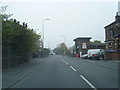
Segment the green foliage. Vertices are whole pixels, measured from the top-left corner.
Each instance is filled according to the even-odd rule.
[[[65,44],[66,43],[62,43],[58,45],[53,51],[57,54],[63,54],[64,52],[67,53],[69,52],[69,50]]]
[[[98,40],[94,40],[94,41],[90,43],[94,44],[101,44],[102,42]]]
[[[22,25],[20,25],[19,20],[18,22],[15,18],[14,20],[12,19],[9,20],[4,18],[3,16],[2,23],[2,45],[4,46],[8,46],[12,47],[15,52],[18,52],[22,54],[23,55],[24,55],[39,48],[38,40],[40,39],[40,35],[36,34],[32,29],[27,28],[27,24],[26,26]]]

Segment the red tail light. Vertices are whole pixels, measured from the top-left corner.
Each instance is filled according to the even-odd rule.
[[[96,54],[91,55],[94,56],[96,56]]]

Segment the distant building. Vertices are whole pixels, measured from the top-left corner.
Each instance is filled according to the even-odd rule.
[[[79,37],[75,39],[74,38],[75,44],[76,55],[83,55],[86,54],[88,49],[89,49],[90,41],[91,37]],[[81,56],[77,56],[79,57]]]
[[[86,54],[87,54],[88,49],[104,49],[105,51],[105,43],[91,43],[90,41],[91,37],[79,37],[75,39],[74,38],[75,44],[75,45],[74,49],[73,49],[76,55],[81,55],[79,56]]]
[[[115,21],[108,25],[104,27],[105,29],[105,33],[106,39],[105,43],[106,41],[106,56],[105,54],[106,57],[104,58],[109,59],[116,60],[120,60],[120,15],[118,13],[118,11],[115,17]]]
[[[106,46],[105,43],[90,43],[89,48],[90,49],[102,49],[106,50]]]

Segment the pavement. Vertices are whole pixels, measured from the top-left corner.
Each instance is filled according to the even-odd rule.
[[[120,62],[112,61],[100,61],[83,59],[71,57],[61,56],[57,55],[53,55],[46,58],[36,58],[31,60],[30,63],[19,66],[15,68],[8,69],[3,71],[3,88],[92,88],[95,90],[98,88],[118,88],[118,73],[119,69],[118,68],[118,63]]]
[[[42,59],[34,58],[30,60],[29,63],[26,63],[17,67],[9,68],[11,69],[6,69],[2,71],[2,88],[8,88],[22,79],[28,75],[36,68],[37,68],[38,64],[39,66],[41,62],[39,61]]]

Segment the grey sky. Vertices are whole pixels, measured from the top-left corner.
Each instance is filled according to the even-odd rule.
[[[65,36],[65,42],[68,47],[70,47],[74,45],[73,39],[74,39],[81,36],[90,36],[93,38],[90,40],[99,40],[103,42],[105,41],[105,32],[104,27],[114,21],[115,19],[114,20],[117,10],[118,12],[118,3],[116,2],[75,2],[71,3],[67,2],[61,2],[57,3],[53,2],[18,2],[4,2],[3,5],[8,5],[7,12],[7,13],[11,13],[13,14],[13,18],[15,18],[21,22],[25,22],[28,23],[28,27],[35,29],[39,29],[38,32],[42,32],[42,19],[44,19],[49,18],[50,20],[44,22],[45,26],[44,28],[45,34],[45,47],[55,48],[56,46],[64,40],[63,35]]]

